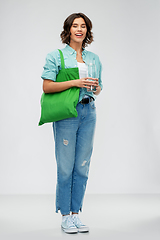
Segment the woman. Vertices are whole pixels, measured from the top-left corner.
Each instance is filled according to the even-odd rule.
[[[74,87],[79,87],[80,89],[79,101],[76,108],[78,113],[78,118],[70,118],[52,123],[55,141],[55,151],[57,166],[57,176],[56,199],[56,212],[60,211],[62,215],[62,221],[61,228],[67,233],[87,232],[90,229],[80,221],[78,213],[82,210],[82,204],[88,178],[89,168],[93,145],[93,141],[96,119],[95,98],[100,92],[102,89],[101,74],[101,64],[98,56],[95,54],[86,50],[85,47],[93,41],[93,36],[91,31],[92,27],[92,23],[88,17],[82,13],[73,13],[65,21],[61,35],[62,43],[66,43],[66,47],[61,50],[63,54],[65,62],[65,68],[71,68],[78,67],[80,79],[62,82],[56,82],[56,77],[61,67],[61,61],[59,51],[57,49],[47,55],[43,73],[42,72],[43,86],[43,91],[46,93],[50,93],[59,92]],[[87,76],[88,66],[91,62],[95,62],[97,78],[88,78]],[[95,89],[94,93],[90,91],[92,85]]]

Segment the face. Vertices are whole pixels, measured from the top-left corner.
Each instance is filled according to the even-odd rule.
[[[70,29],[70,43],[74,42],[78,43],[82,43],[86,36],[87,31],[87,27],[85,22],[83,18],[78,18],[74,19],[74,20]]]

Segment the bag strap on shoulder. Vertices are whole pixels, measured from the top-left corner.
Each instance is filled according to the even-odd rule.
[[[59,49],[58,49],[60,54],[61,60],[61,68],[64,69],[65,67],[64,59],[62,51]]]

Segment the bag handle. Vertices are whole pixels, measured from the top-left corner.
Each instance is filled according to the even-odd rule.
[[[64,69],[65,69],[65,66],[63,54],[61,50],[59,49],[58,49],[60,54],[61,60],[61,68]]]

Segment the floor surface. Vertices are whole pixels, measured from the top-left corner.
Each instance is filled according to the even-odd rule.
[[[55,212],[55,195],[0,195],[0,240],[8,240],[12,239],[23,240],[33,240],[68,239],[88,239],[129,240],[160,240],[160,194],[118,194],[96,195],[87,194],[84,199],[83,212],[79,214],[82,221],[83,222],[90,227],[90,233],[67,234],[62,231],[60,227],[61,223],[61,215],[56,213]]]

